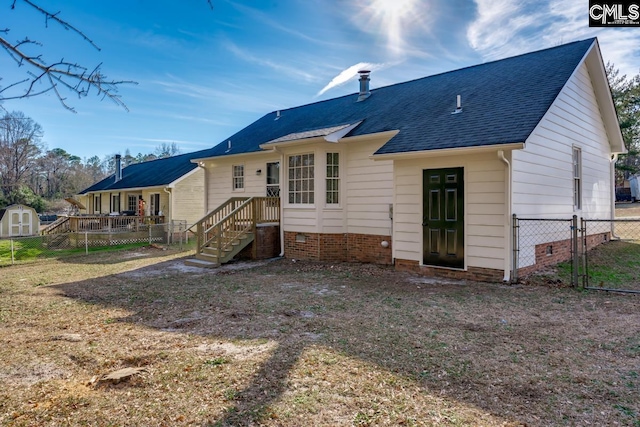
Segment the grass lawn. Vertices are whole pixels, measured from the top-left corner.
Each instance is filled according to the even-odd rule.
[[[0,425],[21,426],[85,425],[204,426],[427,426],[461,426],[640,425],[640,296],[580,291],[571,288],[434,281],[376,266],[279,261],[233,264],[215,271],[183,266],[181,253],[148,248],[0,268]],[[144,367],[146,371],[120,383],[97,381],[102,375],[124,367]]]

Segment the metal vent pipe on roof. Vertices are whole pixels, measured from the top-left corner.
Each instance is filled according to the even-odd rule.
[[[370,78],[369,80],[370,70],[362,70],[357,72],[361,75],[359,80],[360,84],[360,90],[359,95],[357,101],[358,102],[362,101],[368,98],[371,94],[369,86]]]
[[[119,182],[122,178],[122,168],[121,155],[116,153],[115,158],[115,182]]]

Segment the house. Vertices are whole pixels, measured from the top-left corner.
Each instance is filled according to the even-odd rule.
[[[120,155],[116,155],[116,171],[108,177],[83,190],[77,198],[84,210],[83,214],[90,215],[123,214],[152,217],[161,216],[167,224],[173,221],[186,221],[189,225],[204,215],[204,171],[190,160],[198,156],[197,152],[133,164],[122,168]]]
[[[393,264],[399,269],[478,280],[509,280],[513,269],[511,214],[533,218],[567,218],[575,214],[589,218],[613,218],[613,169],[617,154],[625,151],[597,39],[589,39],[376,89],[369,89],[370,72],[361,71],[358,93],[269,113],[193,160],[205,167],[205,210],[221,210],[229,201],[268,196],[279,199],[281,253],[289,258]],[[210,246],[219,240],[211,234],[200,238],[200,259],[216,259]],[[215,227],[211,215],[208,222],[201,222],[200,234]]]
[[[37,235],[39,232],[40,223],[38,215],[34,208],[19,204],[15,204],[6,207],[0,210],[0,238]]]

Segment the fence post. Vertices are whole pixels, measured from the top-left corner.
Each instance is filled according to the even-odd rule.
[[[589,286],[588,282],[589,278],[588,269],[588,257],[587,253],[588,249],[588,244],[587,221],[581,216],[581,225],[580,229],[581,237],[580,247],[581,253],[581,264],[582,274],[581,287],[584,288]]]
[[[85,231],[85,254],[88,255],[88,231]]]
[[[572,283],[571,283],[574,287],[578,285],[578,269],[579,265],[578,242],[578,224],[577,215],[573,215],[572,220],[572,224],[571,228],[572,234],[571,233],[572,259]]]
[[[152,224],[150,223],[148,227],[149,241],[149,245],[153,244],[152,243]]]
[[[13,265],[15,263],[14,250],[14,243],[13,239],[10,239],[11,253],[11,264]]]
[[[518,219],[515,213],[512,216],[512,268],[513,268],[511,281],[515,284],[518,280],[519,245],[518,238]]]

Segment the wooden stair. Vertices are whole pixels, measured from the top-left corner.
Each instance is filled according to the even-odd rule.
[[[230,261],[245,248],[255,240],[257,224],[280,221],[280,211],[279,198],[261,197],[242,198],[234,197],[209,213],[190,228],[196,227],[197,248],[195,257],[185,261],[185,265],[214,268]]]
[[[204,247],[200,252],[196,254],[194,259],[185,260],[185,265],[213,268],[217,267],[232,260],[237,255],[255,239],[255,233],[244,233],[236,238],[228,245],[223,245],[225,248],[220,250],[220,256],[218,256],[217,241],[212,242],[209,246]]]

